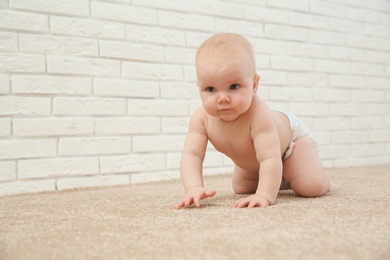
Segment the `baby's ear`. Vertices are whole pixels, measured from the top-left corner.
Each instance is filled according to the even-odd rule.
[[[253,85],[253,90],[255,94],[257,92],[260,78],[260,75],[256,74],[254,78]]]

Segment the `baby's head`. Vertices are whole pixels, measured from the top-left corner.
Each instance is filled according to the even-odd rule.
[[[227,33],[215,35],[208,39],[199,47],[196,58],[196,65],[197,81],[203,105],[206,111],[209,115],[214,116],[226,121],[233,121],[248,110],[251,104],[258,87],[259,77],[256,73],[254,52],[250,43],[240,35]]]
[[[237,34],[229,33],[221,33],[212,36],[205,41],[198,49],[196,57],[196,66],[197,72],[202,65],[212,63],[217,65],[220,64],[224,64],[231,60],[241,60],[247,67],[255,76],[256,72],[255,57],[253,48],[249,41],[243,37]]]

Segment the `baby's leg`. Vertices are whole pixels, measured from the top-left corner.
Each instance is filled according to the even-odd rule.
[[[246,194],[255,193],[257,189],[259,177],[259,173],[257,172],[258,171],[254,172],[247,171],[241,168],[236,165],[234,171],[233,175],[232,182],[233,189],[236,194]]]
[[[324,195],[330,188],[328,173],[323,169],[320,158],[315,145],[314,141],[310,136],[306,136],[295,141],[295,144],[291,156],[283,162],[283,176],[287,183],[289,183],[291,188],[299,195],[307,197],[315,197]]]

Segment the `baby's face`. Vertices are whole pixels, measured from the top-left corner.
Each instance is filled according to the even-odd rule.
[[[239,54],[228,55],[224,55],[217,57],[212,57],[205,52],[198,60],[197,65],[197,75],[199,90],[203,105],[207,113],[212,116],[217,117],[225,121],[233,121],[248,110],[256,92],[259,78],[254,72],[253,66],[250,62],[247,57]]]

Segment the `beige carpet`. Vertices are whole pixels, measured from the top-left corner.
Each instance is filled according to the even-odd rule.
[[[206,177],[206,187],[217,189],[217,196],[203,202],[203,207],[177,210],[170,208],[182,198],[183,190],[179,181],[90,189],[0,197],[0,259],[264,259],[390,259],[390,165],[361,168],[335,169],[330,171],[332,189],[326,196],[314,199],[298,197],[290,191],[280,192],[276,205],[266,209],[231,209],[232,202],[240,197],[232,192],[229,175]]]

